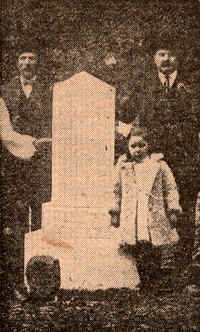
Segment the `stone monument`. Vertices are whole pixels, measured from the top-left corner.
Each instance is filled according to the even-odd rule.
[[[108,211],[112,202],[112,178],[114,157],[115,113],[115,89],[106,83],[85,72],[80,72],[68,80],[55,84],[53,92],[52,155],[52,201],[43,205],[42,224],[42,229],[27,236],[26,247],[26,262],[32,255],[49,255],[59,259],[61,266],[61,286],[65,288],[84,288],[91,289],[115,287],[134,287],[138,280],[131,262],[117,254],[118,243],[117,236],[117,230],[110,227],[110,218]]]
[[[95,213],[97,218],[105,211],[107,213],[109,206],[112,188],[112,173],[114,157],[114,143],[115,89],[97,78],[85,72],[74,75],[71,79],[56,84],[54,88],[53,101],[53,123],[52,168],[52,201],[44,205],[43,210],[43,228],[50,229],[55,222],[57,225],[66,222],[80,222],[80,214],[82,219],[87,217],[86,224],[89,220],[91,215]]]

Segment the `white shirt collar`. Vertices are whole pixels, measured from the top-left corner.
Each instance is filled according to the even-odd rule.
[[[25,79],[21,74],[20,79],[21,83],[24,87],[25,83],[24,85],[25,81],[35,82],[37,77],[36,75],[34,76],[29,80]]]
[[[36,75],[35,76],[30,79],[31,80],[27,80],[22,76],[20,76],[20,80],[21,82],[22,88],[26,97],[29,98],[31,94],[32,90],[32,86],[31,82],[35,82],[36,78],[37,78]],[[30,81],[30,84],[25,84],[25,81],[29,81],[28,82]]]

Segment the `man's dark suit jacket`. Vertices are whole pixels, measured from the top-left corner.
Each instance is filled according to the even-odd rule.
[[[196,199],[197,190],[200,190],[199,178],[199,145],[198,134],[200,131],[200,107],[194,91],[189,82],[182,77],[178,73],[175,82],[167,95],[158,76],[158,72],[153,73],[147,73],[144,78],[135,88],[132,96],[129,102],[129,106],[122,114],[121,120],[127,123],[132,122],[138,115],[140,125],[145,126],[149,129],[151,143],[153,151],[162,152],[166,160],[173,171],[180,191],[182,201],[184,206],[185,201]]]

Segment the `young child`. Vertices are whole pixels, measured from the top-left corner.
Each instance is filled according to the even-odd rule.
[[[174,267],[175,249],[179,238],[175,228],[181,208],[179,204],[179,197],[174,177],[168,165],[162,158],[162,154],[150,154],[149,140],[145,128],[132,128],[128,138],[128,149],[127,154],[120,157],[115,167],[114,190],[114,206],[109,212],[111,215],[111,225],[119,228],[121,235],[121,246],[125,251],[129,250],[136,259],[136,263],[141,282],[140,288],[145,289],[149,289],[156,279],[160,278],[164,271],[170,271]]]

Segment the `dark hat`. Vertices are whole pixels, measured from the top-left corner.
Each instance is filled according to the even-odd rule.
[[[173,52],[178,55],[182,55],[184,51],[185,45],[184,41],[180,36],[171,34],[166,32],[165,33],[159,34],[155,36],[153,35],[149,35],[146,39],[146,50],[149,54],[153,55],[160,49],[167,49]]]
[[[23,53],[25,52],[29,52],[36,53],[38,55],[39,55],[41,48],[41,46],[39,40],[35,39],[29,39],[25,37],[25,38],[18,43],[16,51],[16,55],[18,56]]]
[[[166,40],[157,40],[152,43],[150,51],[152,55],[156,53],[159,49],[166,49],[171,51],[175,51],[177,49],[178,45],[173,43],[172,41]]]

